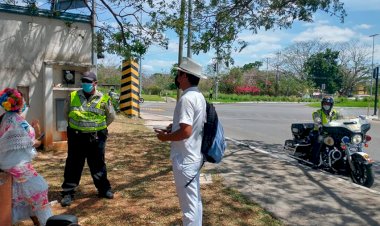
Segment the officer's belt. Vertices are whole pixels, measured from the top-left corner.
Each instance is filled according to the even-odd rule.
[[[69,127],[67,128],[77,134],[81,134],[88,135],[97,134],[97,133],[102,131],[106,129],[102,129],[97,131],[83,131],[71,128],[72,127]]]

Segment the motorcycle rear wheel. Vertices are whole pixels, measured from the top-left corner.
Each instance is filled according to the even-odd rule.
[[[361,161],[355,160],[357,161],[353,161],[353,163],[355,166],[356,170],[354,171],[351,170],[350,172],[350,176],[353,182],[360,185],[370,188],[373,185],[374,181],[374,176],[372,168],[372,165],[365,164],[363,161]]]

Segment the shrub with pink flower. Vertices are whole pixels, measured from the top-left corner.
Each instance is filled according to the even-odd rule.
[[[255,86],[250,86],[246,85],[248,86],[236,86],[234,90],[235,93],[238,94],[245,94],[258,95],[260,92],[260,88],[259,88]]]

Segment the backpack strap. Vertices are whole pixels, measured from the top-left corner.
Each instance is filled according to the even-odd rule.
[[[197,173],[185,186],[186,189],[197,176],[200,172],[202,167],[203,167],[203,166],[205,162],[204,160],[203,162],[199,169]]]
[[[192,181],[196,178],[199,173],[200,173],[201,169],[206,161],[205,159],[204,159],[201,166],[200,167],[197,173],[190,181],[186,183],[185,188],[187,188]],[[206,118],[207,116],[207,108],[212,106],[207,102],[206,98],[205,100],[206,104]],[[202,143],[201,152],[202,154],[202,149],[204,145],[205,147],[205,143],[204,143],[202,138]],[[205,158],[204,154],[203,157]]]

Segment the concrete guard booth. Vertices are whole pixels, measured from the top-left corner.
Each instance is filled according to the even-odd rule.
[[[17,88],[21,91],[29,108],[26,114],[26,119],[30,122],[34,119],[40,120],[41,130],[46,134],[43,141],[45,148],[63,145],[65,146],[67,138],[66,132],[67,122],[64,118],[63,113],[64,101],[71,91],[79,89],[80,85],[81,73],[88,70],[95,70],[92,48],[92,29],[90,16],[67,13],[61,13],[57,16],[53,15],[51,11],[35,9],[4,4],[0,4],[0,90],[8,87]],[[11,225],[11,177],[7,174],[0,171],[0,225],[5,226]],[[0,113],[5,112],[0,107]]]
[[[0,4],[0,90],[8,87],[17,88],[22,92],[29,107],[26,117],[29,122],[34,119],[39,119],[41,126],[41,130],[46,134],[43,141],[45,147],[51,147],[65,145],[67,140],[66,131],[67,123],[63,115],[64,100],[71,92],[80,88],[81,73],[90,70],[96,71],[92,51],[92,29],[90,16],[59,12],[58,17],[48,10],[30,10],[29,8],[4,4]]]

